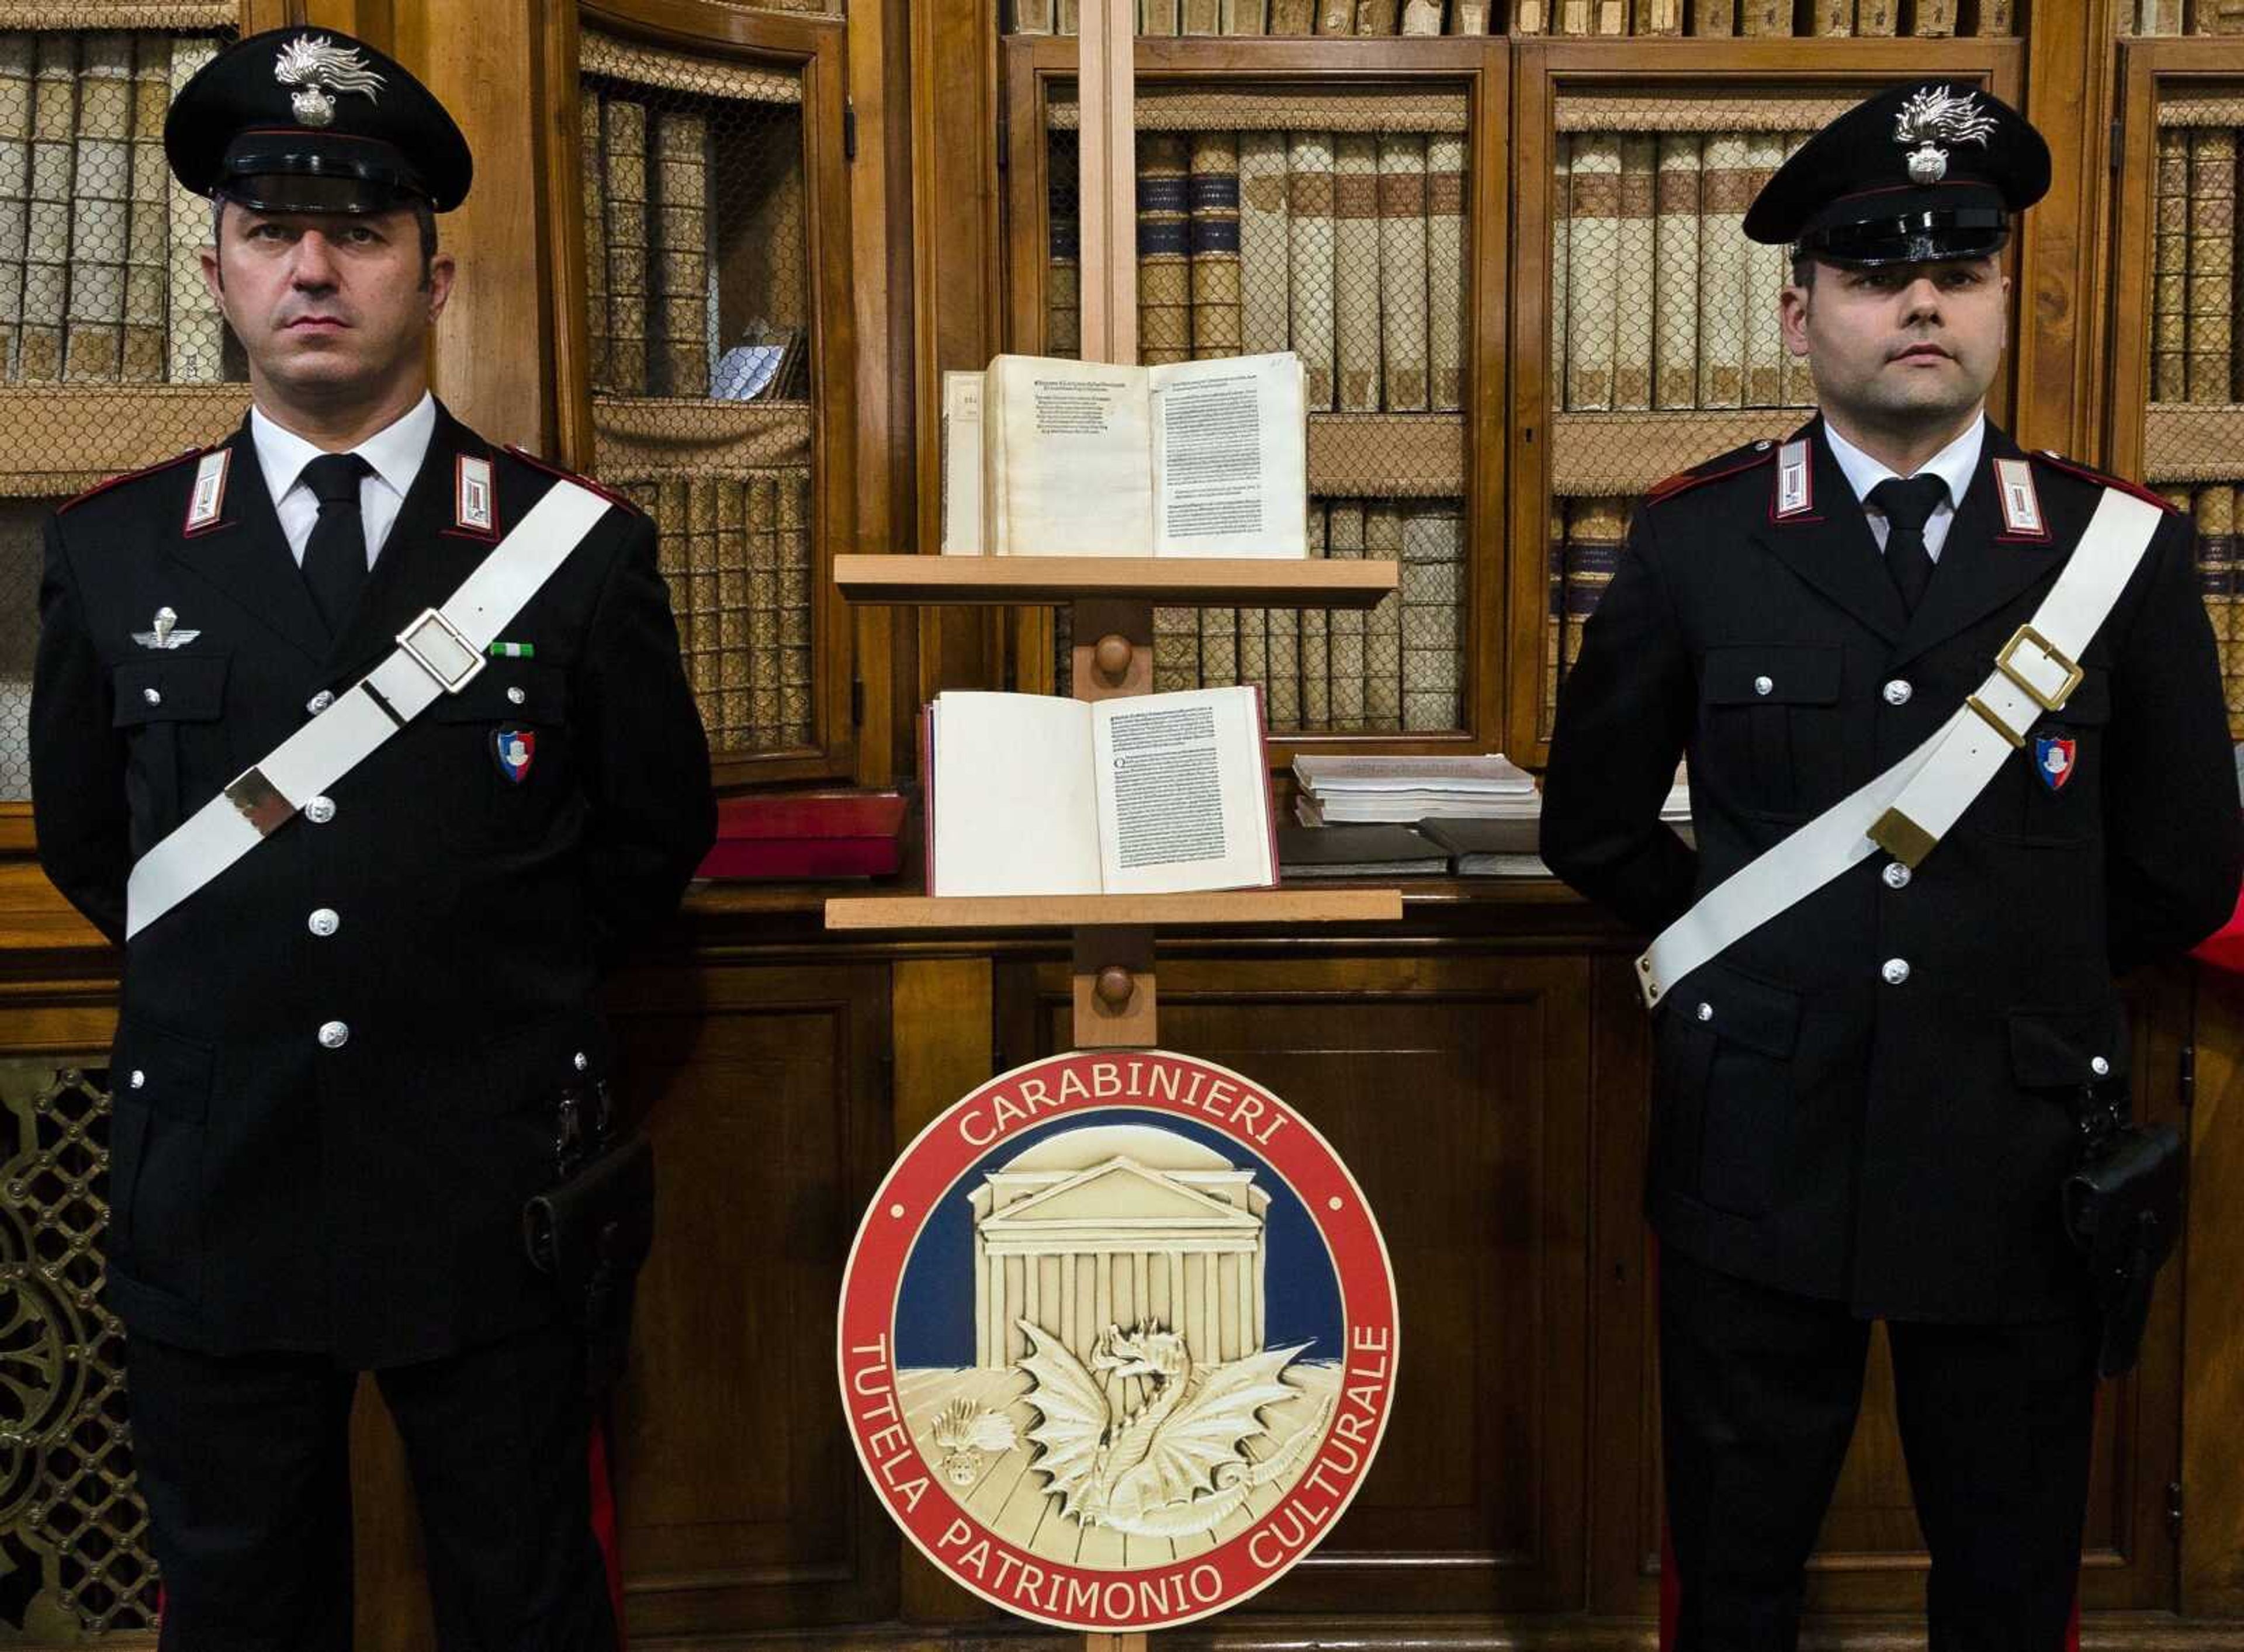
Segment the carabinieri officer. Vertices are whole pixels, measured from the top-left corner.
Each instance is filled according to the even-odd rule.
[[[424,348],[456,279],[435,225],[469,190],[470,150],[445,109],[398,64],[348,36],[284,29],[222,52],[181,91],[166,129],[173,172],[215,209],[204,276],[248,358],[252,412],[226,443],[106,484],[61,509],[49,525],[32,717],[32,778],[40,855],[55,884],[126,953],[113,1059],[107,1301],[125,1324],[136,1469],[163,1578],[165,1649],[345,1649],[353,1620],[346,1432],[357,1373],[374,1371],[404,1441],[422,1516],[440,1647],[511,1651],[610,1647],[615,1632],[590,1513],[583,1341],[556,1287],[526,1254],[523,1205],[553,1182],[563,1098],[604,1076],[609,1051],[593,997],[604,965],[673,909],[714,829],[706,746],[683,672],[650,521],[460,424],[428,392]],[[551,495],[531,538],[559,556],[549,570],[505,542]],[[505,589],[473,611],[454,597],[471,574]]]
[[[1774,914],[1719,946],[1683,926],[1687,972],[1664,983],[1646,955],[1657,1038],[1647,1214],[1657,1232],[1666,1486],[1686,1652],[1788,1652],[1797,1642],[1804,1569],[1855,1424],[1871,1320],[1887,1321],[1902,1440],[1931,1563],[1927,1595],[1934,1652],[2058,1652],[2075,1591],[2087,1479],[2098,1337],[2082,1263],[2059,1220],[2083,1091],[2125,1080],[2130,1055],[2112,971],[2183,950],[2226,918],[2239,885],[2238,809],[2214,641],[2196,593],[2190,522],[2064,458],[2023,452],[1984,412],[2012,318],[1999,257],[2013,220],[2048,187],[2048,149],[2015,111],[1970,88],[1915,83],[1871,98],[1815,135],[1778,171],[1747,213],[1748,236],[1793,250],[1781,315],[1787,346],[1811,366],[1822,413],[1784,441],[1760,441],[1660,484],[1645,504],[1559,703],[1544,795],[1542,853],[1559,876],[1650,933],[1720,914],[1694,904],[1953,726],[1968,808],[1943,831],[1892,805],[1901,827],[1840,833],[1825,880],[1774,895]],[[2063,629],[2044,607],[2098,519],[2132,524],[2132,571],[2085,640],[2045,648],[2020,628]],[[1659,803],[1687,753],[1696,851],[1659,823]],[[1998,653],[2041,701],[1996,670]]]

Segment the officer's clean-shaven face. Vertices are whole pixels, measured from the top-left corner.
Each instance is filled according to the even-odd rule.
[[[243,346],[260,400],[270,395],[312,407],[377,402],[423,373],[426,334],[444,308],[454,274],[452,260],[440,254],[425,269],[418,220],[407,207],[380,213],[263,213],[232,204],[223,212],[218,247],[202,255],[206,282]]]
[[[1780,303],[1787,348],[1808,362],[1822,407],[1855,426],[1882,431],[1921,432],[1927,424],[1961,423],[1982,404],[2001,361],[2007,331],[2009,282],[1994,257],[1856,269],[1816,261],[1812,286],[1788,285]]]

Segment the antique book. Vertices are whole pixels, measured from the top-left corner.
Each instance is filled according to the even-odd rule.
[[[1736,32],[1736,0],[1690,0],[1690,33],[1701,37],[1729,37]]]
[[[1276,857],[1260,690],[1246,685],[1091,701],[1039,695],[950,691],[936,695],[923,718],[928,891],[937,896],[1170,892],[1267,886],[1276,880]]]
[[[1361,609],[1334,610],[1328,614],[1330,725],[1337,731],[1360,731],[1365,725],[1365,639],[1368,614]],[[1335,559],[1362,560],[1364,555],[1364,505],[1361,500],[1334,501],[1329,507],[1329,556]]]
[[[659,395],[695,397],[709,394],[710,347],[707,125],[704,116],[666,110],[654,117],[654,242],[652,270],[656,337],[649,342],[650,365],[659,368],[653,387]]]
[[[1267,17],[1269,0],[1220,0],[1220,30],[1227,35],[1261,35],[1267,32]]]
[[[1909,0],[1907,33],[1916,37],[1943,37],[1954,36],[1957,31],[1957,0]],[[2240,0],[2224,0],[2227,4],[2238,5]]]
[[[775,476],[765,472],[750,479],[747,502],[747,546],[748,573],[748,668],[749,712],[745,741],[751,748],[766,748],[777,744],[781,716],[780,589],[778,528],[780,482]]]
[[[1396,731],[1401,728],[1402,701],[1401,600],[1399,591],[1389,592],[1366,617],[1364,634],[1364,714],[1367,726],[1378,731]],[[1364,559],[1401,563],[1402,550],[1402,521],[1401,505],[1393,500],[1369,500],[1364,511]]]
[[[1240,164],[1238,133],[1218,131],[1191,133],[1188,187],[1190,281],[1193,356],[1197,359],[1237,355],[1241,347]]]
[[[1651,265],[1654,276],[1655,376],[1653,406],[1662,409],[1691,409],[1697,405],[1700,139],[1695,132],[1664,132],[1658,137],[1655,194],[1655,247]]]
[[[1238,634],[1238,610],[1227,607],[1204,607],[1196,611],[1200,684],[1206,687],[1233,686],[1240,682]]]
[[[1510,32],[1516,35],[1534,36],[1548,33],[1550,24],[1548,0],[1511,0]]]
[[[1855,32],[1865,37],[1882,37],[1896,36],[1900,31],[1899,22],[1900,0],[1857,0]]]
[[[907,801],[900,792],[889,791],[733,796],[718,801],[716,839],[695,872],[699,877],[808,879],[892,875],[900,869],[900,839],[907,816]]]
[[[1792,0],[1738,0],[1740,34],[1747,36],[1788,36],[1793,33]]]
[[[1416,830],[1450,855],[1449,870],[1460,877],[1550,876],[1549,869],[1538,857],[1539,813],[1492,816],[1432,816],[1418,823]]]
[[[119,377],[130,383],[155,383],[163,379],[168,351],[166,306],[168,283],[170,174],[162,137],[170,99],[171,36],[145,30],[132,37],[133,59],[129,227],[125,273],[123,350]]]
[[[1463,581],[1463,518],[1455,505],[1412,506],[1402,518],[1401,591],[1402,727],[1409,732],[1440,732],[1462,727]]]
[[[1809,0],[1809,34],[1818,37],[1841,37],[1854,34],[1855,24],[1855,0]]]
[[[1683,0],[1635,0],[1632,31],[1640,35],[1680,35],[1683,30]]]
[[[714,481],[717,501],[716,542],[719,582],[719,608],[716,628],[722,721],[727,730],[744,730],[753,721],[753,704],[749,674],[751,592],[747,535],[748,495],[753,484],[742,477],[723,477]]]
[[[1413,133],[1380,133],[1376,139],[1378,174],[1379,282],[1384,409],[1389,412],[1425,411],[1429,405],[1429,349],[1427,150],[1424,137]]]
[[[1321,36],[1353,34],[1355,28],[1355,0],[1316,0],[1315,33]]]
[[[224,323],[200,273],[199,249],[210,242],[212,215],[208,201],[173,179],[168,186],[167,280],[168,336],[166,379],[174,383],[213,383],[223,377]],[[209,37],[180,35],[172,39],[168,89],[172,96],[215,55],[217,42]]]
[[[1455,411],[1463,408],[1469,303],[1473,285],[1464,267],[1464,200],[1465,139],[1463,133],[1432,133],[1426,139],[1426,223],[1430,404],[1433,411]]]
[[[1639,410],[1651,408],[1657,293],[1656,184],[1659,140],[1653,134],[1626,134],[1620,137],[1620,169],[1616,226],[1616,312],[1613,405],[1617,410]]]
[[[651,245],[647,186],[645,105],[610,96],[603,104],[606,165],[606,234],[609,347],[611,383],[619,395],[643,395],[648,388],[647,286]]]
[[[1055,10],[1055,33],[1063,36],[1072,37],[1079,34],[1079,0],[1057,0]]]
[[[1050,34],[1053,32],[1053,0],[1012,0],[1013,32],[1018,34]]]
[[[1546,736],[1555,723],[1557,698],[1562,671],[1562,640],[1564,629],[1564,587],[1571,501],[1556,497],[1550,501],[1545,556],[1546,595],[1543,625],[1542,690],[1538,729]]]
[[[2224,403],[2231,401],[2232,292],[2234,267],[2236,132],[2232,128],[2204,127],[2192,132],[2192,186],[2189,212],[2187,382],[2188,401],[2201,403]]]
[[[1553,0],[1555,10],[1555,22],[1552,32],[1563,37],[1586,37],[1595,32],[1594,13],[1599,0]]]
[[[982,400],[984,374],[971,370],[948,370],[943,374],[941,533],[941,552],[946,555],[974,555],[981,552],[982,500]]]
[[[1289,348],[1288,301],[1290,265],[1286,135],[1278,132],[1248,131],[1239,133],[1240,205],[1240,275],[1241,288],[1241,352],[1249,355],[1265,354]]]
[[[1065,146],[1055,141],[1047,201],[1048,245],[1045,296],[1045,355],[1078,357],[1081,352],[1080,221],[1078,208],[1078,150],[1071,133]]]
[[[1331,411],[1335,402],[1335,231],[1332,135],[1322,132],[1300,132],[1288,136],[1289,271],[1292,348],[1304,364],[1306,406],[1312,411]]]
[[[1483,35],[1488,33],[1490,16],[1490,0],[1450,0],[1447,23],[1447,32],[1457,35]]]
[[[1187,136],[1180,132],[1142,132],[1138,134],[1137,211],[1139,362],[1147,367],[1190,360],[1193,347],[1189,246],[1189,154]]]
[[[1306,428],[1301,364],[1290,352],[1146,369],[1017,355],[996,357],[984,376],[983,424],[983,549],[990,554],[1302,557],[1306,554]]]
[[[1788,276],[1789,265],[1785,247],[1746,243],[1747,281],[1745,298],[1746,379],[1743,399],[1746,406],[1776,406],[1783,401],[1783,365],[1785,355],[1779,319],[1779,297]],[[1780,134],[1758,132],[1749,135],[1747,145],[1748,194],[1757,194],[1783,159],[1783,139]]]
[[[1354,33],[1362,36],[1393,36],[1398,32],[1399,17],[1397,0],[1355,0]]]
[[[82,36],[73,154],[64,378],[75,381],[115,381],[121,367],[131,176],[130,128],[132,98],[130,34],[105,30]]]
[[[2201,485],[2183,496],[2196,525],[2199,584],[2211,628],[2218,646],[2231,711],[2234,711],[2236,658],[2238,638],[2234,623],[2236,561],[2235,490],[2229,485]]]
[[[1629,0],[1593,0],[1593,32],[1601,36],[1626,36],[1629,31],[1630,11]],[[1666,3],[1667,0],[1657,0],[1660,3]]]
[[[1573,144],[1564,137],[1551,146],[1554,158],[1550,198],[1551,239],[1549,257],[1548,331],[1549,376],[1547,393],[1550,411],[1556,412],[1567,408],[1569,360],[1567,348],[1571,315],[1571,171]]]
[[[1292,879],[1437,875],[1448,870],[1449,854],[1409,827],[1395,823],[1279,826],[1278,851],[1281,874]],[[1305,800],[1297,798],[1297,813]]]
[[[2183,31],[2184,0],[2143,0],[2138,33],[2160,36],[2179,34]]]
[[[812,548],[808,470],[782,471],[776,479],[778,586],[781,689],[780,745],[794,748],[808,743],[812,736],[814,692],[812,653],[813,634]]]
[[[1316,28],[1316,0],[1269,0],[1269,33],[1273,35],[1299,37],[1315,34]]]
[[[1335,136],[1335,301],[1338,376],[1337,408],[1343,412],[1378,411],[1381,394],[1380,238],[1377,141],[1371,132],[1339,132]]]
[[[1156,606],[1153,612],[1152,685],[1155,691],[1163,693],[1189,689],[1200,684],[1198,614],[1195,609],[1186,606]]]
[[[1275,726],[1299,728],[1302,714],[1301,648],[1303,645],[1305,613],[1289,608],[1268,610],[1266,621],[1270,696],[1267,711]]]
[[[721,722],[721,609],[717,537],[718,512],[717,490],[713,477],[690,477],[679,483],[685,497],[685,524],[690,594],[688,605],[694,620],[696,646],[689,664],[689,674],[706,722]]]
[[[1222,32],[1220,0],[1181,0],[1178,33],[1186,36],[1213,36]]]
[[[1971,32],[1977,37],[2008,37],[2015,32],[2014,0],[1966,0],[1965,15],[1977,12]]]
[[[28,220],[34,64],[34,37],[24,31],[0,32],[0,378],[15,379],[18,370],[17,344],[23,314],[25,236]]]
[[[1615,133],[1584,132],[1573,134],[1570,183],[1567,325],[1567,392],[1565,407],[1576,410],[1602,410],[1612,408],[1618,291],[1619,276],[1619,230],[1620,140]]]
[[[1261,609],[1240,609],[1236,611],[1236,626],[1239,682],[1263,687],[1268,705],[1269,673],[1267,611]]]
[[[1699,315],[1700,407],[1737,407],[1742,404],[1746,346],[1748,242],[1743,234],[1742,215],[1753,198],[1747,159],[1747,134],[1721,131],[1707,136],[1703,152]]]
[[[1582,630],[1597,606],[1615,571],[1626,525],[1624,501],[1601,497],[1573,501],[1569,530],[1565,607],[1565,633],[1561,660],[1562,671],[1570,671],[1580,652]]]
[[[2224,35],[2244,33],[2244,0],[2187,0],[2187,31],[2193,34]]]
[[[1298,610],[1297,619],[1300,691],[1297,726],[1313,732],[1328,728],[1331,715],[1329,635],[1332,615],[1321,609]],[[1313,504],[1310,523],[1310,553],[1313,558],[1328,557],[1328,509]]]
[[[674,478],[638,480],[618,484],[621,491],[656,524],[657,531],[658,570],[669,593],[674,625],[677,628],[680,657],[691,679],[690,661],[694,643],[691,600],[691,573],[685,541],[679,531],[684,523],[682,495],[673,495]]]
[[[1179,33],[1179,0],[1140,0],[1139,33],[1146,36],[1173,37]]]
[[[1443,31],[1443,0],[1404,0],[1401,19],[1401,33],[1405,36],[1439,36]]]
[[[588,369],[590,387],[596,394],[612,389],[609,361],[607,261],[605,252],[606,199],[605,191],[606,162],[603,149],[600,100],[597,91],[586,88],[579,96],[579,182],[583,217]]]

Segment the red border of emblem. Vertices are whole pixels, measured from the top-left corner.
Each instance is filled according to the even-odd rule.
[[[1378,1226],[1351,1173],[1301,1113],[1247,1078],[1211,1062],[1166,1050],[1077,1051],[1034,1061],[990,1080],[936,1117],[896,1161],[867,1210],[845,1267],[835,1344],[842,1394],[853,1444],[882,1506],[925,1556],[965,1588],[1013,1614],[1067,1631],[1146,1632],[1193,1622],[1236,1605],[1274,1582],[1328,1534],[1367,1475],[1390,1413],[1400,1351],[1394,1275]],[[1103,1570],[1063,1565],[1020,1549],[968,1514],[925,1463],[904,1424],[891,1355],[897,1290],[928,1215],[1010,1131],[1117,1108],[1165,1113],[1216,1129],[1261,1157],[1298,1195],[1324,1241],[1340,1285],[1344,1347],[1335,1405],[1307,1469],[1268,1513],[1213,1549],[1143,1569]],[[1142,1081],[1157,1065],[1179,1065],[1208,1080],[1152,1094]]]

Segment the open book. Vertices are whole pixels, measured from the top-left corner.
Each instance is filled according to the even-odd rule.
[[[977,544],[963,523],[944,528],[944,547],[991,554],[1304,558],[1307,552],[1307,433],[1303,372],[1298,357],[1289,352],[1139,368],[1056,358],[998,355],[985,370],[979,423],[953,417],[945,433],[951,442],[980,441],[982,526]]]
[[[941,896],[1172,892],[1271,885],[1277,868],[1259,688],[1235,687],[1093,701],[990,692],[943,692],[927,709],[924,724],[929,893]]]

